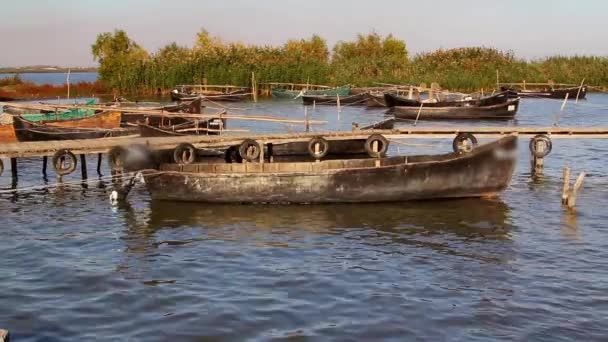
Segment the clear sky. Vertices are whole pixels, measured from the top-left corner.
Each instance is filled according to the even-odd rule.
[[[117,28],[124,29],[134,40],[151,52],[168,43],[175,41],[183,45],[191,45],[196,33],[203,28],[227,41],[238,40],[247,43],[278,45],[291,38],[304,38],[316,33],[328,40],[330,46],[337,41],[353,39],[357,33],[377,32],[384,35],[390,33],[405,41],[411,53],[463,46],[490,46],[505,50],[513,50],[519,57],[534,58],[557,54],[585,54],[608,55],[608,0],[418,0],[414,1],[402,0],[3,0],[0,6],[0,66],[20,66],[38,64],[48,64],[64,66],[95,66],[89,48],[99,32],[111,31]]]

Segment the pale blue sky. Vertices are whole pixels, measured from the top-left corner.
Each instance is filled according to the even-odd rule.
[[[410,53],[463,46],[490,46],[505,50],[512,50],[520,57],[533,58],[556,54],[585,54],[608,55],[608,0],[433,0],[429,1],[385,0],[99,0],[4,0],[0,7],[0,66],[17,66],[37,64],[54,64],[64,66],[87,66],[94,65],[89,49],[99,32],[111,31],[117,28],[125,29],[131,37],[151,52],[172,41],[185,45],[191,45],[195,35],[202,27],[225,40],[238,40],[247,43],[278,45],[291,38],[304,38],[316,33],[327,39],[330,45],[337,41],[353,39],[357,33],[377,32],[381,34],[391,33],[406,41]]]

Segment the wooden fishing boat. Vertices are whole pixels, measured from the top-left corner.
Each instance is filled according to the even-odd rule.
[[[75,108],[67,110],[64,109],[58,110],[41,109],[34,107],[28,109],[27,104],[20,104],[18,105],[5,105],[3,109],[5,113],[16,115],[21,115],[28,120],[36,122],[59,120],[68,120],[82,118],[92,116],[96,113],[94,110],[83,108]],[[83,105],[88,106],[96,105],[96,100],[89,100]],[[56,104],[52,104],[42,103],[46,107],[51,107]]]
[[[398,106],[403,107],[414,107],[419,108],[420,106],[425,107],[460,107],[483,106],[491,106],[506,103],[510,98],[510,94],[507,92],[503,92],[488,96],[479,98],[474,98],[470,96],[455,100],[445,100],[439,101],[435,100],[429,101],[427,100],[423,101],[416,99],[411,99],[405,96],[389,92],[384,94],[385,103],[389,107],[394,107]]]
[[[548,87],[537,89],[516,89],[512,87],[507,87],[503,86],[500,91],[508,91],[511,97],[534,98],[565,99],[568,95],[568,99],[572,100],[579,99],[585,99],[587,92],[587,87],[585,86],[579,87],[581,86],[562,88],[556,88],[548,86]]]
[[[339,99],[341,105],[365,105],[367,100],[367,94],[362,93],[357,95],[342,96],[326,95],[303,95],[302,97],[304,105],[314,105],[312,104],[321,105],[337,105]]]
[[[250,88],[245,87],[227,86],[217,86],[195,85],[179,85],[171,91],[171,99],[174,101],[192,101],[200,97],[205,101],[222,102],[234,102],[243,101],[251,98],[252,93]]]
[[[219,135],[222,130],[226,128],[226,119],[212,118],[214,119],[200,120],[188,120],[180,124],[174,125],[158,125],[154,126],[146,123],[138,123],[140,136],[145,137],[179,136],[194,135]]]
[[[374,159],[330,160],[315,162],[288,163],[162,164],[158,170],[147,170],[143,172],[146,185],[153,199],[162,200],[219,203],[361,203],[494,196],[505,190],[510,182],[515,166],[517,137],[509,136],[488,144],[480,146],[467,153],[451,153],[442,155],[402,156]]]
[[[514,118],[518,110],[520,98],[510,100],[501,104],[481,106],[477,105],[469,105],[446,107],[428,106],[424,103],[420,106],[396,106],[389,109],[389,113],[392,113],[397,119],[428,120],[468,120],[472,119],[495,120],[509,120]]]
[[[17,138],[15,134],[15,130],[13,126],[13,124],[0,124],[0,144],[17,142]]]
[[[192,122],[192,120],[177,116],[173,116],[172,114],[180,113],[201,114],[205,107],[202,103],[202,99],[200,97],[192,101],[181,103],[177,105],[161,106],[159,111],[168,113],[165,115],[160,115],[157,113],[144,113],[148,110],[158,112],[159,110],[155,108],[151,109],[146,107],[142,107],[134,108],[135,112],[124,112],[121,121],[123,125],[128,125],[132,124],[136,126],[139,123],[143,123],[154,127],[179,125]]]
[[[368,93],[367,95],[366,102],[366,106],[369,107],[387,107],[386,102],[384,97],[384,93]]]
[[[120,116],[119,112],[104,113],[97,115],[97,121],[90,122],[100,122],[99,127],[83,121],[91,118],[71,120],[65,120],[58,122],[35,122],[27,120],[20,116],[13,117],[13,125],[15,134],[18,140],[22,142],[29,141],[70,140],[77,139],[90,139],[131,135],[135,135],[136,131],[132,129],[119,128]],[[118,113],[118,121],[114,118],[107,119],[119,123],[111,127],[104,116],[113,117],[114,113]]]

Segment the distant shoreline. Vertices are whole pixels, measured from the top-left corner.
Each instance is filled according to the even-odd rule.
[[[31,73],[67,73],[69,69],[71,73],[97,72],[99,70],[93,67],[89,68],[58,68],[52,67],[54,68],[48,67],[24,67],[20,68],[0,68],[0,74],[8,74]]]

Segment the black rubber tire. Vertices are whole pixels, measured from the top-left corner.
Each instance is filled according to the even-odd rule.
[[[239,147],[239,155],[245,160],[249,162],[253,162],[257,161],[259,157],[261,152],[261,148],[260,144],[256,141],[252,139],[245,139]]]
[[[3,173],[4,169],[4,165],[2,160],[0,158],[0,177]]]
[[[530,140],[529,147],[530,151],[534,157],[539,158],[543,158],[547,156],[552,150],[552,142],[549,136],[543,134],[539,134],[534,137]],[[535,144],[539,141],[544,141],[546,146],[545,150],[543,151],[538,151],[537,148],[537,144]]]
[[[383,135],[375,133],[369,136],[365,142],[364,148],[370,157],[377,158],[383,157],[385,156],[389,146],[389,141]],[[376,153],[373,149],[373,143],[378,140],[379,145],[379,149]]]
[[[465,151],[461,150],[460,146],[463,141],[469,140],[471,143],[471,145],[474,149],[478,144],[478,142],[476,138],[473,134],[469,133],[460,133],[454,138],[453,143],[453,151],[458,153],[463,152],[471,152],[469,151]]]
[[[312,158],[317,159],[321,159],[328,154],[329,150],[329,142],[325,139],[322,137],[313,137],[309,142],[307,148],[308,148],[308,152]],[[316,143],[320,145],[319,154],[315,154],[315,147]]]
[[[124,170],[125,164],[126,154],[127,152],[125,148],[121,146],[116,146],[111,148],[108,152],[108,162],[110,170],[115,171],[120,171]]]
[[[73,153],[66,149],[63,149],[58,151],[53,155],[52,160],[52,164],[56,174],[62,176],[70,174],[74,172],[76,168],[77,164],[77,158]],[[66,158],[70,160],[70,166],[66,168],[63,167],[63,162]]]
[[[174,162],[178,164],[189,164],[193,163],[196,159],[196,148],[192,144],[188,143],[181,143],[174,149],[173,156]]]

